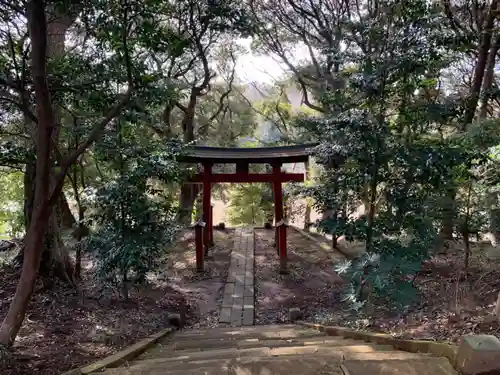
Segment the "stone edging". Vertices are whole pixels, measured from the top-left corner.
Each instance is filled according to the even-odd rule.
[[[367,332],[368,331],[358,331],[346,328],[333,326],[328,326],[300,321],[297,321],[296,324],[312,328],[325,333],[330,336],[340,336],[351,339],[374,343],[380,345],[390,345],[398,350],[415,353],[428,353],[436,356],[445,357],[449,360],[453,367],[456,368],[456,358],[458,351],[458,346],[440,342],[421,340],[408,340],[395,338],[388,334]]]
[[[173,331],[171,328],[167,328],[148,337],[112,355],[80,368],[74,369],[64,373],[61,375],[84,375],[94,373],[102,370],[106,368],[112,368],[117,367],[130,360],[136,357]]]
[[[293,229],[305,237],[309,239],[315,243],[324,250],[326,250],[331,251],[333,247],[329,244],[320,240],[313,236],[309,233],[293,225],[291,225],[288,227]],[[337,252],[343,256],[349,259],[353,256],[343,251],[337,247],[337,248],[333,249],[333,250]]]

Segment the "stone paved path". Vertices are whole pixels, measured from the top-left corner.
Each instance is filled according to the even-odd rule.
[[[255,307],[254,304],[254,233],[253,228],[239,228],[235,230],[234,248],[231,254],[230,264],[228,276],[225,287],[222,305],[219,319],[219,323],[228,324],[232,326],[249,326],[254,324]]]

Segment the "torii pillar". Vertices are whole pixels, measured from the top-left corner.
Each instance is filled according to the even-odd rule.
[[[211,211],[211,189],[212,163],[204,163],[203,166],[204,171],[203,176],[203,220],[206,224],[204,230],[204,236],[203,236],[205,251],[204,255],[207,256],[209,248],[212,246],[213,236],[213,227]]]
[[[279,238],[278,223],[282,222],[283,216],[283,201],[282,186],[282,182],[277,178],[273,183],[274,209],[275,207],[275,245],[277,249],[277,252],[279,252]],[[272,165],[273,169],[273,175],[278,176],[281,172],[281,163],[277,163]]]

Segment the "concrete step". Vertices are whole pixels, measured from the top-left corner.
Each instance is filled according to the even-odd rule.
[[[440,375],[457,375],[457,373],[446,358],[430,357],[425,358],[419,358],[400,360],[387,360],[383,361],[377,360],[349,360],[344,362],[342,366],[347,374],[352,375],[374,374],[395,375],[421,375],[425,374]]]
[[[387,375],[418,375],[422,374],[445,375],[456,375],[448,360],[424,354],[396,351],[392,346],[371,344],[361,341],[329,336],[315,330],[292,325],[277,325],[273,326],[257,326],[237,328],[232,327],[195,331],[183,331],[177,332],[151,348],[125,366],[105,371],[105,375],[286,375],[303,375],[316,374],[349,375],[382,374]]]
[[[316,373],[321,374],[342,375],[339,362],[332,361],[329,356],[323,356],[302,355],[291,357],[259,357],[237,358],[229,360],[214,360],[196,361],[184,363],[158,363],[153,367],[151,361],[144,361],[126,368],[120,368],[107,370],[102,374],[109,375],[117,375],[121,374],[128,375],[184,375],[188,374],[197,375],[257,375],[270,374],[307,375]]]
[[[112,369],[99,373],[99,374],[105,375],[170,375],[223,375],[227,374],[228,369],[215,367],[203,368],[198,367],[198,368],[172,370],[168,368],[158,369],[144,368],[140,369],[136,368],[128,368]]]
[[[193,362],[176,365],[165,363],[161,366],[150,367],[148,362],[126,368],[111,369],[103,372],[103,375],[238,375],[252,375],[275,374],[298,375],[323,374],[336,375],[361,375],[372,374],[395,375],[419,375],[423,374],[442,375],[457,375],[447,359],[432,357],[415,359],[395,360],[352,360],[346,361],[341,364],[332,361],[326,356],[299,356],[290,358],[285,357],[273,358],[241,358],[225,361]]]
[[[240,343],[237,347],[226,342],[221,345],[215,345],[211,348],[186,348],[178,350],[174,350],[170,347],[166,347],[158,346],[147,351],[139,356],[136,360],[155,359],[153,358],[191,357],[195,354],[202,353],[211,353],[214,354],[230,352],[235,354],[244,349],[254,349],[257,351],[271,355],[277,355],[274,353],[280,353],[289,351],[306,352],[311,351],[307,348],[313,347],[312,351],[316,350],[320,348],[334,349],[348,353],[367,353],[379,351],[393,351],[394,347],[386,345],[374,345],[357,342],[353,340],[325,340],[313,342],[297,343],[293,342],[269,341],[257,343]],[[212,354],[206,354],[207,357]],[[201,357],[206,355],[200,354]]]
[[[228,339],[257,338],[281,338],[314,337],[325,336],[325,334],[312,329],[288,325],[286,326],[261,326],[241,327],[221,328],[209,330],[189,331],[184,331],[178,332],[171,336],[170,340],[180,341],[204,338],[205,339],[215,339],[219,338]],[[268,329],[265,327],[271,327]]]
[[[332,359],[336,357],[337,358],[342,359],[342,352],[338,351],[336,347],[323,347],[313,345],[309,346],[304,346],[282,347],[274,348],[264,347],[248,348],[240,349],[233,347],[228,348],[203,351],[194,351],[186,350],[179,352],[167,353],[163,358],[149,359],[153,361],[168,362],[185,362],[194,360],[213,359],[230,359],[242,357],[256,356],[257,357],[265,357],[283,355],[303,354],[308,353],[320,354],[322,353],[332,355]],[[142,361],[147,360],[143,357],[137,358]]]
[[[302,346],[338,346],[361,345],[370,345],[359,341],[351,340],[344,340],[338,337],[321,336],[319,337],[304,337],[288,339],[260,339],[256,338],[252,339],[230,340],[218,339],[207,339],[183,341],[173,341],[157,345],[141,355],[140,359],[162,357],[176,353],[181,353],[187,350],[192,351],[204,351],[217,349],[234,348],[242,349],[245,348],[252,348],[265,347],[272,348]]]
[[[186,350],[162,353],[157,351],[151,356],[147,353],[137,359],[134,363],[141,362],[148,362],[152,364],[179,362],[186,362],[215,359],[222,360],[227,360],[244,357],[268,357],[302,355],[325,355],[330,357],[332,361],[340,361],[345,358],[350,359],[370,359],[375,358],[381,360],[389,358],[413,358],[418,355],[410,353],[394,351],[390,346],[376,346],[365,344],[359,344],[357,345],[342,345],[324,346],[320,345],[268,347],[264,346],[238,349],[234,347],[201,351]],[[362,356],[366,353],[366,357]]]
[[[427,358],[432,355],[421,353],[413,353],[393,350],[389,351],[381,351],[375,350],[371,352],[358,352],[354,351],[344,350],[344,360],[369,361],[376,361],[397,360],[418,359]]]

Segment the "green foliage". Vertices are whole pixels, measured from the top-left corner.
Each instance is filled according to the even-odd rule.
[[[20,235],[23,231],[24,227],[23,204],[24,195],[23,188],[23,174],[20,172],[0,172],[0,185],[2,188],[2,194],[0,198],[0,235],[7,235],[10,237],[15,237]]]
[[[240,225],[251,224],[262,225],[268,220],[273,208],[272,194],[270,184],[258,183],[252,183],[250,184],[234,184],[229,190],[229,197],[228,218],[230,223],[234,225]],[[260,173],[264,171],[264,165],[250,165],[250,173]],[[241,146],[250,148],[259,146],[258,142],[244,142]]]
[[[230,199],[228,215],[229,222],[234,225],[242,225],[253,224],[262,226],[267,220],[269,216],[269,212],[273,209],[272,201],[266,198],[266,192],[268,188],[264,183],[253,183],[251,184],[238,184],[231,188],[229,192]]]
[[[318,226],[325,233],[365,242],[367,252],[355,260],[338,266],[338,272],[351,281],[345,296],[358,309],[370,298],[384,298],[399,306],[408,304],[417,296],[413,282],[423,263],[429,258],[436,235],[436,220],[444,215],[445,206],[437,203],[460,176],[468,179],[470,163],[481,163],[481,153],[468,147],[471,141],[440,138],[433,135],[442,124],[450,124],[458,115],[458,111],[431,92],[438,83],[439,71],[450,63],[450,56],[445,48],[446,35],[438,9],[426,1],[402,2],[384,1],[385,7],[374,16],[378,22],[372,22],[365,19],[351,20],[350,31],[346,31],[343,38],[352,42],[353,46],[335,57],[342,62],[341,74],[345,83],[344,90],[331,90],[322,97],[322,105],[329,110],[325,115],[300,119],[299,125],[315,135],[320,144],[315,148],[314,154],[324,169],[315,186],[306,188],[305,194],[314,198],[318,210],[331,213]],[[360,216],[355,213],[362,203],[366,213]]]
[[[116,173],[96,191],[92,198],[93,213],[90,218],[94,224],[95,232],[89,237],[88,248],[95,252],[99,275],[102,281],[111,285],[121,285],[123,296],[127,298],[128,284],[136,282],[143,282],[147,272],[154,271],[166,245],[173,240],[177,227],[175,221],[177,212],[176,207],[169,198],[165,199],[161,188],[158,188],[158,180],[168,185],[180,182],[181,173],[176,157],[181,151],[181,145],[176,141],[159,143],[152,140],[147,141],[143,139],[141,144],[141,135],[132,123],[121,123],[116,130],[119,134],[113,139],[109,134],[100,144],[96,152],[102,159]]]

